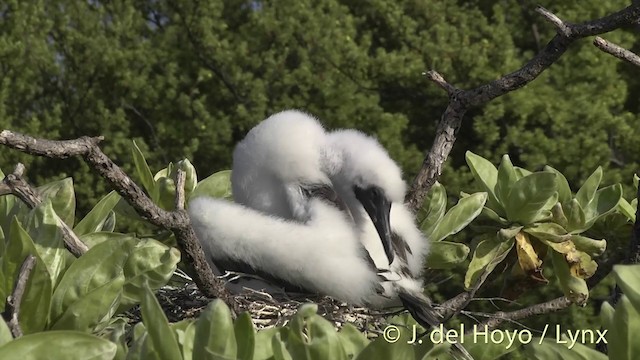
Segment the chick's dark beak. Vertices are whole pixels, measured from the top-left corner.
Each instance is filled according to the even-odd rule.
[[[370,187],[365,190],[355,185],[354,192],[356,197],[362,204],[372,221],[378,233],[390,265],[394,259],[394,254],[392,246],[392,239],[390,223],[390,217],[391,203],[386,197],[383,191],[377,187]]]

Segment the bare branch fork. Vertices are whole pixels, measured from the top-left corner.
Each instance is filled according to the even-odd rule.
[[[100,137],[83,137],[72,140],[56,141],[36,138],[6,130],[0,132],[0,144],[19,150],[28,154],[62,159],[74,156],[80,156],[96,171],[144,218],[154,225],[167,229],[173,232],[179,245],[186,256],[188,264],[193,264],[195,276],[194,280],[200,290],[208,297],[218,297],[225,301],[228,305],[234,307],[234,303],[225,288],[223,281],[216,278],[206,260],[184,207],[184,195],[180,196],[181,191],[177,191],[176,204],[183,204],[176,211],[167,211],[155,205],[139,186],[118,166],[102,152],[98,144],[104,138]],[[179,175],[178,180],[182,182]]]
[[[582,38],[602,34],[623,27],[632,25],[640,16],[640,4],[636,2],[622,10],[602,18],[577,24],[565,22],[555,15],[541,6],[535,10],[556,27],[557,33],[545,47],[532,59],[521,68],[494,81],[469,90],[459,89],[449,83],[435,69],[426,73],[428,78],[446,91],[449,96],[449,103],[437,126],[435,138],[431,148],[427,154],[406,198],[407,205],[414,211],[420,208],[428,192],[442,172],[442,166],[450,154],[463,118],[470,107],[482,105],[498,97],[522,87],[532,81],[562,56],[573,42]]]
[[[449,103],[436,128],[436,133],[432,146],[428,152],[405,200],[406,204],[415,212],[421,207],[428,192],[441,174],[443,165],[451,152],[464,116],[470,107],[484,105],[494,99],[524,86],[536,78],[562,56],[573,42],[579,39],[609,32],[622,27],[631,26],[640,19],[640,1],[634,1],[632,5],[605,17],[576,24],[566,22],[556,15],[540,6],[535,10],[557,28],[557,33],[545,47],[541,49],[537,55],[519,69],[491,82],[469,90],[460,89],[447,82],[441,74],[434,70],[425,73],[427,78],[446,91],[449,97]],[[473,296],[472,292],[466,291],[443,303],[440,307],[445,318],[457,314],[466,306]],[[598,37],[594,42],[600,49],[620,58],[636,64],[637,56],[629,51],[618,49]],[[563,309],[569,306],[572,302],[556,300],[554,306],[534,305],[531,314],[542,314]],[[501,313],[503,319],[518,319],[525,309],[510,313]],[[500,322],[493,321],[490,325],[497,326]]]
[[[22,330],[20,326],[18,317],[20,310],[22,300],[30,274],[36,263],[36,257],[33,255],[28,255],[23,262],[20,268],[14,287],[12,294],[7,297],[6,301],[5,310],[2,315],[8,326],[14,338],[22,336]]]

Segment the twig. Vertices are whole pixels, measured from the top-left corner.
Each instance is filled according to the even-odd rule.
[[[19,315],[22,298],[26,289],[26,285],[30,275],[36,263],[36,257],[30,254],[26,257],[21,266],[14,287],[12,294],[7,297],[6,301],[5,310],[3,313],[3,317],[11,331],[14,338],[21,337],[23,333],[19,323]]]
[[[430,79],[448,92],[449,96],[449,103],[437,126],[435,138],[431,148],[427,154],[406,198],[406,203],[415,213],[421,206],[427,193],[441,174],[443,164],[450,154],[463,118],[470,107],[482,105],[497,97],[520,88],[532,81],[564,54],[568,48],[575,40],[608,32],[621,27],[634,24],[640,16],[640,2],[636,1],[631,5],[617,12],[602,18],[577,24],[565,22],[551,12],[540,7],[536,10],[557,27],[558,32],[544,48],[533,58],[519,69],[498,79],[470,90],[461,90],[453,91],[454,87],[429,74],[438,74],[434,72],[428,73]]]
[[[596,47],[603,51],[637,66],[640,66],[640,56],[632,52],[613,43],[607,41],[600,37],[596,37],[593,42]]]
[[[177,169],[175,182],[176,186],[175,209],[178,210],[185,210],[185,190],[186,174],[182,169]]]
[[[484,325],[489,329],[493,329],[505,321],[513,321],[526,318],[535,315],[540,315],[562,310],[568,307],[572,304],[571,300],[564,296],[542,303],[536,304],[525,308],[510,312],[495,312],[490,319],[478,325],[480,327],[484,329]]]
[[[60,141],[37,139],[26,135],[6,130],[0,132],[0,144],[19,150],[32,155],[38,155],[53,158],[67,158],[73,156],[80,156],[112,186],[136,211],[140,215],[155,225],[172,231],[187,260],[187,264],[194,267],[194,281],[203,293],[209,297],[218,297],[235,309],[235,304],[224,286],[223,282],[215,278],[211,268],[207,262],[200,244],[197,239],[187,214],[185,210],[167,211],[157,206],[129,176],[109,158],[103,153],[98,145],[103,137],[82,137],[77,139]]]
[[[16,196],[21,200],[31,209],[35,208],[42,203],[42,199],[35,189],[28,184],[22,177],[24,170],[24,165],[19,163],[12,174],[8,174],[3,180],[0,189],[0,194],[4,195],[8,194],[12,194]],[[62,234],[63,241],[67,249],[77,258],[88,251],[87,245],[82,242],[68,225],[63,220],[58,217],[58,220]]]

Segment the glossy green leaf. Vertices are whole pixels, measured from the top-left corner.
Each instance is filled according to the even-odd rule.
[[[583,210],[587,208],[593,199],[601,181],[603,173],[602,167],[599,166],[587,179],[584,183],[582,187],[577,191],[576,195],[576,199],[579,203]]]
[[[144,295],[141,302],[140,307],[143,321],[145,324],[149,335],[148,339],[159,356],[160,359],[173,360],[178,360],[182,359],[182,354],[179,347],[177,339],[170,327],[167,319],[157,299],[149,287],[144,284]],[[205,359],[205,357],[193,357],[197,359]]]
[[[184,359],[193,359],[193,345],[195,337],[195,332],[196,328],[194,319],[186,319],[179,322],[171,324],[169,325],[174,332]]]
[[[156,203],[166,210],[173,210],[175,206],[176,189],[175,182],[172,178],[162,177],[156,182],[156,187],[158,190],[158,196],[155,200]]]
[[[618,211],[627,217],[631,222],[635,222],[636,216],[636,209],[633,207],[631,205],[626,199],[622,198],[621,198],[619,203],[618,204]]]
[[[120,238],[98,244],[93,247],[86,253],[71,264],[60,281],[53,295],[51,306],[51,318],[54,322],[62,315],[67,308],[91,291],[121,276],[123,263],[137,242],[135,238]]]
[[[136,173],[138,178],[149,195],[154,198],[155,187],[155,183],[152,172],[149,167],[143,154],[137,145],[135,141],[132,141],[132,145],[131,150],[134,163],[136,169]]]
[[[636,360],[640,354],[640,341],[637,340],[637,337],[640,332],[640,309],[636,308],[627,296],[623,295],[617,302],[613,319],[613,325],[609,330],[607,337],[609,343],[608,350],[610,359],[623,360]]]
[[[558,279],[565,296],[575,303],[582,304],[588,299],[589,291],[586,283],[584,279],[574,276],[571,272],[568,264],[563,254],[556,251],[551,251],[552,255],[552,261],[555,275]]]
[[[57,214],[69,227],[73,227],[75,219],[75,194],[73,185],[73,181],[70,177],[65,179],[49,183],[39,187],[37,189],[43,199],[50,199],[54,210]]]
[[[445,188],[438,182],[436,182],[429,191],[421,209],[418,214],[417,218],[420,225],[420,228],[427,238],[431,238],[431,235],[439,221],[441,220],[445,213],[447,202],[447,197]]]
[[[477,281],[482,281],[507,255],[513,247],[515,242],[512,238],[505,241],[494,237],[480,241],[477,245],[465,276],[465,287],[469,289],[476,285]]]
[[[398,359],[414,359],[414,352],[412,347],[405,342],[390,343],[380,336],[361,351],[356,358],[358,360],[375,360]]]
[[[117,192],[112,191],[102,198],[90,211],[76,226],[73,230],[79,236],[95,232],[102,231],[103,228],[110,214],[120,199],[122,198]]]
[[[567,230],[571,232],[581,232],[585,230],[586,220],[585,214],[579,202],[574,198],[568,204],[566,208],[563,207],[564,212],[568,221]]]
[[[470,250],[468,246],[461,243],[442,241],[431,243],[431,250],[427,256],[426,265],[432,269],[449,269],[466,260]]]
[[[586,215],[586,219],[601,217],[615,210],[622,197],[623,190],[621,184],[616,184],[597,190],[588,208]]]
[[[231,170],[223,170],[215,173],[199,182],[188,199],[192,199],[201,196],[207,196],[217,198],[231,198],[232,194],[230,176],[231,178]]]
[[[47,331],[23,336],[0,347],[0,359],[38,360],[43,359],[85,360],[87,359],[98,360],[102,359],[107,360],[111,360],[115,356],[117,348],[115,344],[107,340],[85,333],[73,331]]]
[[[574,243],[577,250],[584,252],[592,256],[598,256],[604,253],[607,244],[605,239],[598,240],[579,235],[571,235],[571,241]]]
[[[108,326],[100,332],[105,335],[100,336],[112,342],[116,344],[117,348],[116,354],[113,360],[124,360],[126,359],[129,348],[127,344],[128,337],[128,333],[127,329],[128,321],[123,318],[117,318],[112,320]]]
[[[238,351],[237,355],[237,359],[242,360],[252,360],[254,356],[255,340],[256,333],[250,316],[248,312],[242,312],[237,318],[234,324],[235,337],[237,341],[237,347]]]
[[[52,285],[55,286],[59,280],[59,276],[66,268],[66,257],[67,251],[64,246],[63,235],[60,227],[62,222],[54,210],[50,201],[46,198],[42,203],[32,210],[25,225],[25,229],[29,234],[34,243],[35,248],[39,256],[46,266],[50,276]]]
[[[616,281],[617,286],[621,288],[623,293],[627,296],[633,305],[637,307],[638,311],[640,311],[640,265],[614,265],[613,271]]]
[[[457,233],[469,224],[474,219],[479,215],[482,210],[487,199],[487,193],[482,192],[480,193],[476,193],[470,196],[460,199],[457,204],[448,211],[437,224],[430,237],[430,241],[435,242],[441,241],[450,235]]]
[[[492,163],[484,158],[469,151],[465,152],[465,158],[468,165],[475,180],[482,185],[482,189],[488,193],[488,197],[487,201],[488,207],[492,208],[495,212],[502,216],[504,213],[504,204],[500,203],[497,198],[495,192],[498,176],[498,171]]]
[[[533,222],[542,210],[550,210],[552,205],[545,209],[545,205],[548,205],[549,201],[556,193],[556,189],[555,174],[548,172],[538,172],[522,178],[514,184],[509,193],[509,197],[505,205],[506,213],[507,217],[510,221],[525,225]]]
[[[570,187],[566,178],[562,173],[554,168],[549,166],[545,166],[544,171],[548,172],[552,172],[556,174],[556,179],[555,177],[557,188],[558,194],[558,202],[564,203],[571,200],[572,194]]]
[[[2,317],[0,317],[0,347],[8,342],[13,340],[13,337],[9,328],[6,323]]]
[[[348,358],[346,352],[338,335],[333,325],[329,321],[318,315],[315,315],[307,320],[307,326],[309,337],[308,350],[309,348],[309,359],[318,359],[316,360],[326,359],[347,360]]]
[[[523,231],[537,238],[542,240],[546,240],[554,242],[561,242],[569,240],[571,237],[563,227],[555,223],[549,222],[543,223],[536,223],[532,225],[524,227]]]
[[[567,218],[565,214],[561,203],[559,202],[553,206],[551,210],[552,214],[552,218],[551,220],[564,228],[568,228],[569,223]]]
[[[370,342],[364,334],[360,331],[353,325],[349,323],[345,323],[338,333],[340,339],[343,347],[344,348],[348,358],[353,358],[363,350]]]
[[[609,303],[605,301],[605,302],[602,303],[600,311],[600,316],[603,328],[606,329],[610,329],[612,328],[614,323],[613,322],[615,310],[614,309]]]
[[[506,203],[511,188],[515,183],[518,179],[515,169],[508,155],[504,154],[502,158],[501,162],[498,168],[498,172],[497,181],[495,188],[495,192],[497,197],[502,204]]]
[[[12,240],[7,243],[6,253],[2,256],[2,270],[5,276],[7,293],[10,293],[13,289],[15,279],[23,262],[29,254],[36,256],[36,263],[30,274],[22,301],[19,316],[21,326],[24,333],[27,334],[33,333],[43,330],[47,322],[51,301],[52,286],[51,277],[45,264],[38,254],[34,244],[30,236],[22,227],[18,220],[14,218],[11,224],[8,238]],[[43,316],[34,316],[31,314],[43,314]]]
[[[206,310],[202,313],[196,323],[196,331],[193,349],[193,355],[194,359],[236,359],[237,355],[237,345],[230,312],[227,306],[222,300],[216,299],[210,303]]]
[[[126,310],[138,302],[139,302],[143,295],[143,284],[146,282],[152,290],[159,288],[167,283],[176,269],[177,265],[180,260],[180,253],[178,249],[167,246],[153,239],[137,240],[136,243],[130,253],[121,255],[127,258],[122,267],[126,281],[125,280],[121,303],[118,312]]]
[[[91,332],[102,320],[111,316],[115,310],[120,298],[125,277],[121,275],[83,295],[74,303],[68,306],[64,312],[55,322],[50,328],[54,330],[75,330],[87,332]]]
[[[292,356],[288,351],[284,343],[281,338],[281,333],[276,332],[272,339],[271,344],[272,342],[273,356],[274,360],[293,360]],[[282,329],[285,330],[287,329]]]
[[[271,359],[274,354],[272,342],[272,339],[275,335],[279,331],[278,328],[270,328],[261,330],[256,333],[255,339],[254,360],[266,360]]]
[[[117,233],[111,232],[92,232],[79,237],[81,241],[87,245],[90,249],[96,245],[106,241],[110,241],[120,239],[130,239],[133,237],[128,234]]]
[[[539,338],[534,338],[529,344],[524,347],[525,351],[524,353],[527,359],[536,360],[606,360],[607,356],[595,350],[593,350],[579,343],[574,344],[573,348],[569,349],[567,345],[570,341],[568,338],[564,336],[558,340],[556,339],[543,339],[541,342]]]
[[[518,179],[525,177],[532,174],[532,172],[526,169],[520,167],[514,166]]]

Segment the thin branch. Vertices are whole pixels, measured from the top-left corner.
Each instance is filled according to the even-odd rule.
[[[493,329],[505,321],[513,321],[530,317],[536,315],[540,315],[558,311],[568,308],[572,303],[572,301],[566,297],[563,296],[543,303],[536,304],[525,308],[510,312],[495,312],[490,319],[478,325],[478,327],[484,328],[485,325],[489,329]]]
[[[42,199],[35,189],[26,182],[22,177],[24,170],[24,165],[19,163],[12,174],[8,174],[3,180],[0,189],[0,195],[12,194],[19,198],[31,209],[35,208],[42,203]],[[75,257],[79,257],[88,251],[87,245],[82,242],[68,225],[63,220],[58,217],[58,220],[62,234],[63,241],[65,246]]]
[[[640,66],[640,56],[632,52],[613,43],[607,41],[600,37],[596,37],[593,42],[595,46],[601,50],[614,56],[622,60],[624,60],[636,66]]]
[[[176,188],[175,207],[178,210],[185,210],[185,190],[186,174],[182,169],[177,169],[175,183]]]
[[[14,338],[21,337],[23,333],[19,323],[19,316],[22,298],[26,289],[26,285],[30,275],[36,263],[36,257],[30,254],[26,257],[21,266],[14,287],[12,294],[7,297],[3,317],[11,331]]]
[[[187,214],[185,210],[167,211],[155,205],[139,186],[118,166],[108,157],[103,153],[98,145],[102,137],[95,138],[83,137],[77,139],[60,141],[37,139],[26,135],[6,130],[0,132],[0,144],[19,150],[32,155],[38,155],[53,158],[67,158],[73,156],[80,156],[112,186],[136,211],[140,215],[154,225],[167,229],[173,232],[180,247],[186,257],[185,263],[194,267],[194,281],[202,292],[209,297],[219,297],[229,305],[235,308],[235,304],[224,286],[224,282],[216,278],[204,255],[200,244],[197,239]]]
[[[451,151],[463,118],[470,107],[482,105],[502,95],[520,88],[532,81],[562,56],[573,42],[578,39],[608,32],[618,28],[635,24],[640,16],[640,2],[635,3],[617,12],[601,18],[577,24],[565,22],[551,12],[542,8],[536,10],[556,26],[558,32],[544,48],[533,58],[519,69],[498,79],[470,90],[459,90],[452,93],[453,86],[447,86],[436,79],[432,79],[449,94],[449,103],[438,124],[434,141],[431,148],[427,154],[406,198],[407,205],[414,211],[420,208],[428,192],[442,172],[442,167]]]

